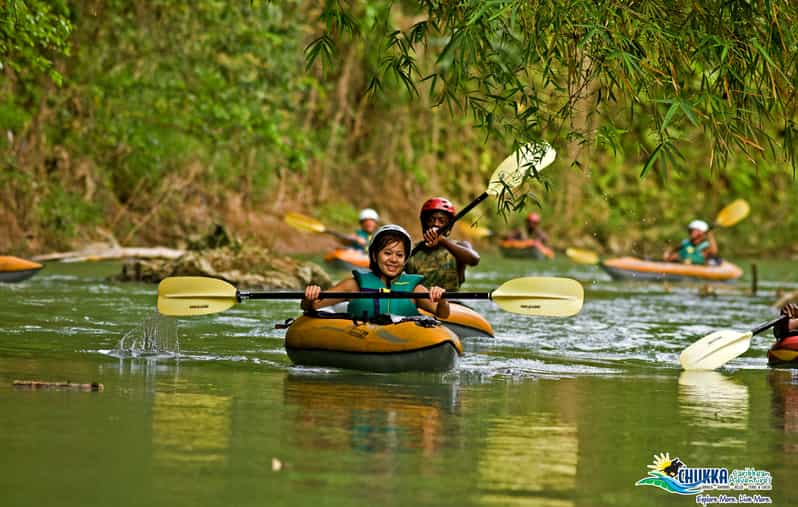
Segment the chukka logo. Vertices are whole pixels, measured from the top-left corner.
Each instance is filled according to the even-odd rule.
[[[674,494],[687,495],[697,495],[695,503],[705,505],[716,503],[747,503],[768,504],[773,502],[769,496],[744,494],[728,495],[700,495],[706,490],[725,490],[729,491],[750,490],[772,490],[772,477],[769,472],[752,468],[736,469],[731,472],[725,467],[689,467],[678,457],[671,458],[668,452],[654,455],[653,464],[648,465],[649,471],[647,476],[637,481],[635,486],[653,486]]]

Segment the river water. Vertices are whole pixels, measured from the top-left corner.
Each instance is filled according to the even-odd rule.
[[[465,341],[466,354],[457,369],[444,374],[377,374],[291,366],[282,346],[283,332],[273,324],[298,315],[297,301],[251,301],[220,314],[175,321],[154,316],[155,285],[107,283],[117,264],[52,264],[24,284],[0,284],[0,506],[245,505],[455,505],[584,506],[695,505],[697,497],[634,484],[646,476],[655,454],[668,453],[690,467],[752,468],[772,474],[771,491],[705,491],[703,495],[745,498],[758,494],[778,505],[798,505],[798,491],[791,482],[798,460],[798,377],[790,370],[768,369],[765,357],[772,335],[755,336],[750,351],[717,372],[682,373],[677,354],[694,340],[717,329],[746,330],[773,317],[777,290],[798,288],[798,272],[788,262],[760,262],[758,295],[750,296],[748,279],[706,294],[699,286],[615,283],[594,266],[577,266],[564,260],[542,263],[486,257],[468,278],[470,290],[488,290],[516,276],[568,276],[581,280],[587,292],[583,311],[573,318],[531,318],[503,313],[489,302],[473,305],[492,322],[498,337]],[[100,392],[68,389],[32,390],[12,386],[13,380],[100,382],[105,388]],[[160,353],[141,354],[159,340]]]

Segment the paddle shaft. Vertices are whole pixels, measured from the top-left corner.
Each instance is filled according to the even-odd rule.
[[[381,293],[376,291],[374,292],[321,292],[318,299],[429,299],[430,294],[426,292],[387,292]],[[304,299],[304,292],[258,292],[236,291],[236,299],[240,301],[251,299]],[[457,299],[491,299],[492,292],[447,292],[446,295],[451,296]]]
[[[774,326],[779,324],[783,321],[790,318],[786,315],[782,315],[775,319],[761,325],[755,328],[751,331],[754,336]]]

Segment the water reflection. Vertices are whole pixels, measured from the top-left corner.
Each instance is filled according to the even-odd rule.
[[[327,377],[287,374],[284,384],[284,398],[286,405],[297,407],[292,432],[298,446],[323,449],[349,448],[356,451],[371,453],[391,453],[414,449],[420,450],[427,456],[435,454],[441,448],[444,437],[444,414],[456,410],[458,403],[458,385],[435,383],[375,383],[373,376]]]
[[[479,462],[479,481],[482,503],[494,505],[545,506],[572,506],[575,502],[571,498],[575,494],[579,444],[576,424],[564,424],[553,414],[539,413],[534,415],[505,417],[491,421],[489,433],[485,439]]]
[[[798,453],[798,370],[772,370],[767,377],[772,393],[772,412],[774,427],[784,433],[780,439],[784,452],[794,454]]]
[[[231,441],[231,413],[232,399],[227,396],[204,394],[156,392],[154,397],[152,423],[152,440],[155,460],[162,464],[179,465],[188,463],[201,464],[218,464],[225,461]]]
[[[678,398],[680,419],[690,425],[700,430],[692,433],[694,445],[704,445],[724,447],[742,447],[746,445],[746,434],[749,424],[749,390],[747,386],[715,371],[684,371],[679,375],[678,385],[679,393]],[[723,430],[722,434],[711,430]]]

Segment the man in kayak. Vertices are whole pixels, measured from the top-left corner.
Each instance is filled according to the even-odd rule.
[[[405,264],[412,245],[411,237],[401,226],[390,224],[381,227],[374,233],[368,247],[370,265],[368,270],[355,270],[352,277],[342,280],[328,290],[331,292],[390,291],[429,293],[429,297],[421,299],[358,298],[349,301],[348,312],[352,318],[366,320],[372,319],[378,315],[395,315],[406,316],[419,315],[418,308],[423,309],[441,318],[447,318],[449,314],[449,304],[445,296],[445,289],[437,286],[432,286],[428,289],[420,283],[424,277],[404,273]],[[302,310],[311,311],[345,301],[345,299],[319,299],[321,288],[316,285],[308,285],[305,290],[305,296],[301,304]]]
[[[664,260],[671,262],[678,262],[701,265],[706,264],[711,264],[717,261],[718,255],[718,248],[715,239],[706,222],[701,220],[693,220],[688,226],[689,238],[683,240],[678,249],[668,248],[664,254]]]
[[[360,228],[354,234],[349,237],[349,243],[350,247],[365,253],[371,236],[378,227],[379,215],[374,209],[366,208],[359,212],[359,220]]]
[[[438,231],[448,226],[455,217],[455,209],[451,202],[444,198],[437,197],[427,200],[421,207],[420,218],[424,239],[415,246],[406,267],[406,273],[423,275],[425,283],[442,287],[449,291],[457,291],[465,279],[466,266],[476,266],[481,258],[468,241],[455,241],[448,237],[449,232],[448,227],[445,234],[440,235]]]
[[[538,241],[542,244],[547,245],[548,237],[540,226],[541,220],[541,216],[537,213],[528,213],[526,220],[526,228],[521,230],[517,229],[506,236],[506,239],[511,240],[524,240],[529,239]]]

